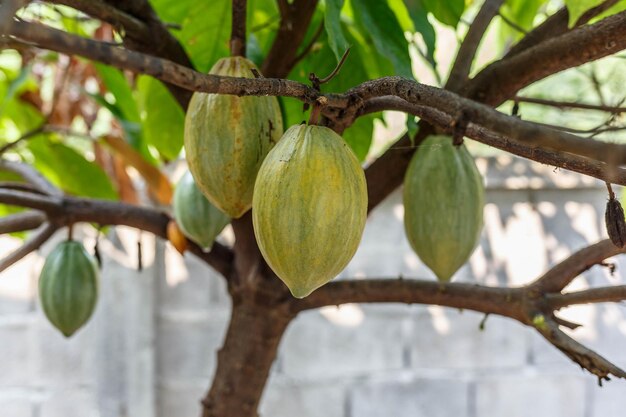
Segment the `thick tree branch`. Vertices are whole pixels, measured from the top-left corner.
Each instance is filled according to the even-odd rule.
[[[465,133],[466,136],[482,143],[534,161],[587,175],[607,182],[626,186],[626,169],[618,167],[613,167],[606,163],[581,156],[529,146],[506,138],[473,123],[468,123]],[[411,104],[397,97],[381,97],[366,101],[360,113],[365,114],[387,110],[396,110],[417,116],[431,124],[439,127],[448,134],[453,134],[455,119],[446,113],[429,107]]]
[[[299,45],[301,44],[305,36],[318,2],[318,0],[296,0],[292,3],[285,1],[279,1],[279,5],[281,13],[281,23],[271,48],[261,68],[263,75],[269,78],[286,78],[293,66]]]
[[[20,247],[15,251],[0,260],[0,273],[30,253],[36,250],[50,238],[55,233],[58,228],[58,225],[51,223],[44,223],[44,225]]]
[[[432,281],[409,279],[360,279],[331,282],[320,288],[304,299],[291,299],[291,310],[296,312],[323,307],[329,305],[337,305],[349,303],[368,303],[391,302],[410,304],[431,304],[463,309],[468,309],[484,313],[496,314],[524,321],[524,315],[522,301],[522,293],[519,289],[507,288],[496,288],[464,283],[449,283],[443,284]]]
[[[626,11],[606,18],[592,25],[579,27],[563,35],[542,42],[508,58],[496,62],[488,66],[477,75],[469,86],[463,90],[463,95],[490,105],[496,106],[513,96],[523,87],[548,76],[569,68],[607,56],[626,48]]]
[[[426,105],[455,116],[462,115],[474,123],[513,140],[537,147],[543,147],[584,156],[615,165],[626,163],[626,145],[622,145],[593,141],[539,126],[498,112],[490,108],[447,91],[424,85],[398,77],[388,77],[366,82],[343,94],[325,95],[327,107],[343,108],[360,104],[363,100],[388,95],[397,96],[413,104]],[[202,74],[169,61],[156,58],[67,34],[57,30],[27,23],[16,22],[13,31],[18,38],[34,42],[44,47],[68,53],[76,53],[117,66],[145,73],[188,89],[212,93],[243,95],[276,95],[293,97],[311,103],[320,98],[320,93],[308,86],[294,81],[264,78],[254,79],[242,79]],[[619,15],[626,22],[626,12]],[[614,22],[607,25],[613,28]],[[622,30],[626,32],[626,23]]]
[[[626,253],[626,248],[618,248],[608,239],[607,239],[582,249],[568,257],[568,258],[552,268],[530,285],[530,289],[537,294],[546,293],[557,293],[563,290],[573,279],[593,266],[599,264],[608,258],[622,253]]]
[[[506,59],[549,39],[559,36],[569,31],[569,15],[567,7],[564,7],[551,16],[542,23],[527,34],[515,45],[509,50],[504,59]],[[586,24],[593,18],[597,16],[618,2],[620,0],[606,0],[601,4],[587,11],[580,17],[575,26],[580,26]]]
[[[474,20],[470,26],[459,49],[457,56],[454,62],[447,82],[445,88],[451,91],[458,91],[466,83],[470,73],[472,64],[481,41],[488,27],[493,19],[497,14],[504,0],[485,0],[482,6]]]
[[[46,221],[46,217],[43,213],[36,211],[25,211],[0,218],[0,234],[4,234],[30,230],[38,228]]]
[[[0,203],[27,207],[45,212],[50,222],[58,226],[69,225],[79,222],[96,223],[103,226],[108,225],[123,225],[147,231],[162,238],[167,240],[167,226],[171,218],[163,212],[150,208],[137,206],[119,202],[83,198],[67,197],[48,197],[25,192],[0,189]],[[188,250],[209,264],[226,278],[230,278],[233,256],[231,250],[216,242],[210,252],[205,252],[196,244],[189,242]]]

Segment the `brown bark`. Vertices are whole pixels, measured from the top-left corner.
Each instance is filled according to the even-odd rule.
[[[202,417],[256,417],[258,405],[282,336],[292,317],[286,309],[271,305],[265,305],[253,294],[244,294],[233,299],[233,309],[230,323],[223,346],[218,353],[218,364],[212,387],[203,401],[204,409]]]

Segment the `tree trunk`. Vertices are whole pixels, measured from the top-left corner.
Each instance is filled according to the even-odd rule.
[[[218,365],[212,387],[203,401],[203,417],[256,417],[259,402],[273,362],[275,358],[280,340],[288,324],[293,317],[278,307],[262,304],[251,292],[248,297],[233,300],[233,309],[231,319],[224,344],[218,354]]]

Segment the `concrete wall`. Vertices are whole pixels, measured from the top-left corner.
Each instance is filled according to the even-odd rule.
[[[612,381],[600,389],[592,376],[582,371],[532,331],[510,320],[489,316],[483,331],[478,330],[483,315],[432,306],[408,306],[396,304],[330,307],[300,315],[288,328],[261,405],[261,415],[271,417],[618,417],[626,407],[626,381]],[[100,247],[105,255],[101,298],[92,322],[67,341],[46,322],[36,299],[36,280],[45,254],[53,243],[0,275],[0,417],[194,417],[199,415],[201,394],[207,389],[216,364],[216,351],[223,341],[230,306],[223,281],[192,256],[181,258],[172,248],[132,229],[119,228]],[[495,285],[522,285],[575,250],[604,236],[603,215],[606,193],[602,184],[561,171],[505,157],[480,161],[482,171],[488,172],[488,199],[485,228],[479,248],[454,280]],[[433,277],[410,250],[403,232],[401,194],[395,193],[371,214],[360,249],[342,277]],[[626,368],[626,311],[623,305],[580,306],[566,311],[563,316],[585,324],[572,334]],[[571,289],[623,283],[623,257],[614,277],[598,266],[576,280]],[[138,238],[142,240],[144,268],[141,272],[135,270]],[[18,243],[4,237],[0,242],[3,253]],[[84,230],[86,246],[93,245],[94,231]]]

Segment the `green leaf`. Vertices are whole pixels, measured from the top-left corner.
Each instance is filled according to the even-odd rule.
[[[137,81],[138,101],[141,109],[143,137],[148,144],[153,146],[167,159],[175,159],[180,152],[183,145],[184,123],[185,115],[177,102],[161,82],[149,76],[140,76]]]
[[[569,27],[571,28],[586,11],[594,7],[599,5],[605,1],[603,0],[565,0],[565,4],[568,9],[569,13]]]
[[[412,78],[411,60],[408,51],[408,45],[401,27],[396,16],[385,1],[356,0],[352,0],[353,10],[363,29],[371,34],[375,46],[379,53],[389,59],[392,63],[396,74],[406,77]]]
[[[444,1],[438,0],[420,0],[427,11],[433,14],[436,19],[445,24],[454,27],[456,27],[465,9],[465,0],[448,0]]]
[[[230,0],[199,1],[195,0],[151,0],[151,3],[163,21],[180,25],[182,29],[173,31],[173,35],[180,41],[198,71],[207,72],[218,59],[229,55],[229,40],[231,25],[231,8],[232,4]]]
[[[118,199],[117,194],[109,178],[103,170],[96,164],[87,160],[74,149],[60,143],[54,143],[41,137],[28,141],[28,148],[33,154],[35,167],[53,183],[68,193],[83,196],[105,199]]]
[[[342,136],[355,153],[359,160],[362,161],[366,158],[372,143],[375,116],[371,115],[359,117],[354,124],[344,131]]]
[[[115,98],[115,105],[121,110],[121,114],[126,121],[139,122],[140,118],[136,102],[134,98],[132,89],[122,72],[112,67],[102,64],[94,63],[100,77],[103,81],[107,89]]]
[[[626,0],[620,0],[614,5],[605,11],[589,21],[589,24],[592,24],[596,22],[605,18],[621,12],[626,10]]]
[[[326,6],[324,16],[324,24],[328,37],[329,44],[338,62],[345,52],[349,45],[343,33],[341,25],[341,10],[345,0],[326,0]]]
[[[501,14],[509,20],[513,22],[518,26],[527,31],[532,30],[535,18],[540,8],[548,0],[506,0],[501,9]],[[507,23],[503,21],[501,23],[500,37],[504,40],[510,39],[517,40],[521,39],[524,35],[518,30],[513,28]]]
[[[434,28],[427,17],[428,13],[423,4],[423,0],[404,0],[414,25],[414,29],[421,35],[426,47],[426,57],[429,63],[435,68],[436,66],[435,56],[434,56],[436,44],[436,33]]]

